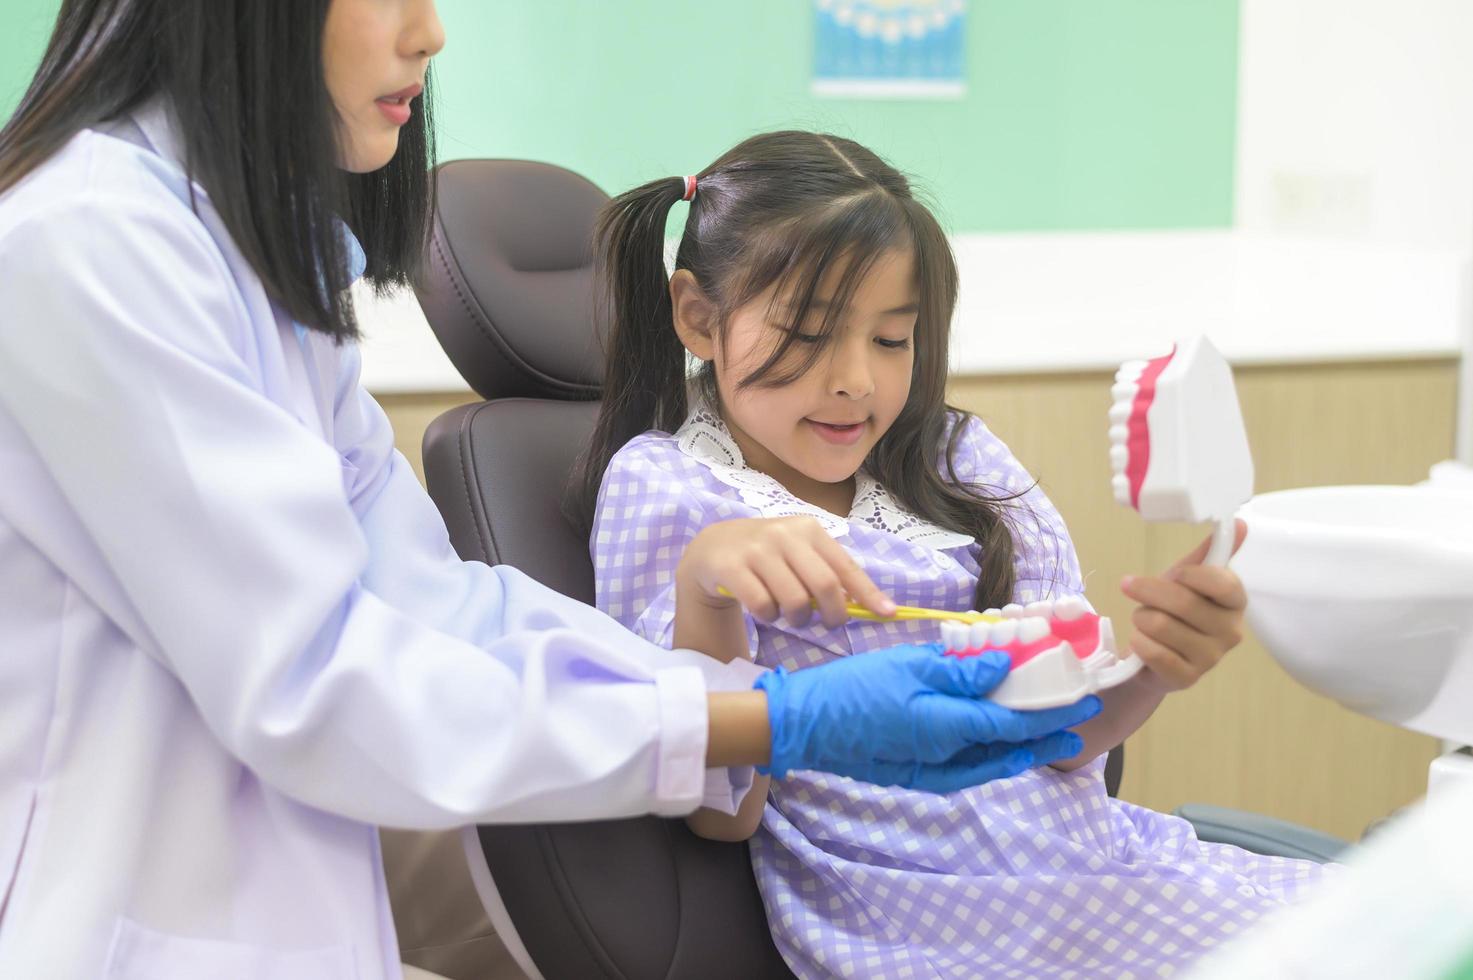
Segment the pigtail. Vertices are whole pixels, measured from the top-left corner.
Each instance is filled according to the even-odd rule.
[[[671,206],[685,197],[685,182],[679,177],[650,182],[615,198],[601,212],[595,230],[595,258],[600,316],[607,326],[606,363],[601,406],[587,453],[582,461],[574,517],[585,531],[591,528],[604,472],[613,456],[630,440],[653,427],[672,431],[686,420],[686,352],[675,331],[664,256],[666,223]]]

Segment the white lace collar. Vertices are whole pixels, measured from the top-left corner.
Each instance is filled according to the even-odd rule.
[[[818,520],[834,538],[848,535],[850,522],[858,522],[911,544],[938,550],[969,546],[973,540],[964,534],[941,528],[904,509],[883,486],[862,470],[856,476],[856,492],[847,520],[796,497],[773,477],[750,468],[719,414],[708,406],[698,403],[676,434],[677,446],[682,452],[706,466],[719,481],[738,492],[743,502],[765,517],[810,516]]]

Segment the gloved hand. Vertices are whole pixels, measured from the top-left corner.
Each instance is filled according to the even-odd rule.
[[[996,651],[965,659],[944,656],[939,645],[901,646],[845,658],[789,674],[781,668],[762,675],[753,687],[766,691],[772,742],[770,765],[758,770],[781,778],[791,769],[821,770],[881,785],[897,785],[940,793],[952,792],[1078,754],[1083,740],[1066,729],[1097,715],[1102,705],[1093,695],[1069,707],[1024,712],[1005,708],[982,699],[1004,679],[1011,665],[1006,654]]]

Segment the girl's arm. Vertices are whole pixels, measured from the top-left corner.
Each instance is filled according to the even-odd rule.
[[[706,549],[712,555],[724,549],[710,549],[706,502],[684,469],[687,463],[671,438],[637,437],[616,454],[604,474],[590,540],[599,608],[656,646],[705,654],[711,661],[758,670],[748,660],[750,628],[741,606],[722,595],[708,596],[693,588],[686,555]],[[728,767],[744,770],[744,797],[707,799],[705,808],[687,818],[697,834],[714,839],[741,840],[755,832],[765,803],[768,779],[752,772],[750,767],[767,763],[771,752],[766,696],[761,690],[719,691],[708,696],[709,724],[705,763],[713,769]],[[646,514],[660,514],[652,521]]]
[[[674,647],[700,650],[724,662],[749,655],[744,606],[761,619],[771,620],[781,616],[802,625],[816,613],[832,626],[848,618],[843,608],[845,593],[856,595],[874,610],[889,612],[890,601],[816,521],[808,518],[727,521],[710,525],[695,536],[685,550],[675,574]],[[760,825],[770,778],[760,775],[734,816],[709,809],[698,810],[687,821],[694,833],[711,839],[736,841],[748,839]]]
[[[1074,730],[1085,740],[1082,752],[1052,765],[1065,772],[1079,768],[1118,745],[1145,723],[1168,692],[1189,686],[1239,641],[1245,599],[1239,581],[1226,569],[1201,567],[1209,542],[1205,542],[1160,578],[1130,578],[1123,587],[1126,595],[1139,605],[1132,618],[1135,631],[1131,646],[1147,665],[1133,680],[1101,694],[1102,713]],[[952,462],[954,479],[988,490],[993,486],[1022,495],[1014,510],[1016,602],[1047,596],[1084,592],[1083,582],[1075,550],[1061,515],[1008,449],[978,418],[966,419]]]
[[[1193,685],[1240,641],[1246,597],[1239,578],[1227,568],[1201,565],[1211,541],[1210,537],[1160,577],[1127,577],[1121,586],[1126,595],[1139,604],[1131,617],[1135,632],[1130,647],[1144,662],[1146,667],[1126,683],[1100,694],[1104,708],[1098,716],[1076,729],[1086,744],[1080,755],[1053,764],[1056,769],[1071,772],[1118,745],[1144,724],[1167,694]],[[1234,550],[1241,545],[1246,528],[1240,520]]]
[[[676,574],[676,603],[672,644],[674,648],[696,650],[725,663],[749,656],[744,610],[734,598],[712,597],[706,594],[692,578],[688,564],[682,563]]]
[[[677,571],[673,645],[677,648],[699,651],[725,663],[749,655],[744,611],[736,600],[707,595],[693,579],[690,564],[683,561]],[[696,835],[713,840],[734,842],[748,840],[760,826],[771,777],[758,774],[736,813],[731,815],[709,808],[700,808],[685,820]],[[752,741],[752,731],[767,728],[766,701],[762,692],[750,692],[754,704],[736,703],[733,695],[712,695],[708,764],[720,765],[710,760],[729,745]],[[770,748],[770,736],[740,755],[747,759],[753,748],[765,754]]]
[[[1072,730],[1084,740],[1084,746],[1080,753],[1072,757],[1052,763],[1052,767],[1059,771],[1068,772],[1081,768],[1119,745],[1144,724],[1164,698],[1166,691],[1158,688],[1149,670],[1142,670],[1127,682],[1098,694],[1103,706],[1099,715]]]

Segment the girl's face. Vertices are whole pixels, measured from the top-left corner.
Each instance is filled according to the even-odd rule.
[[[445,37],[433,0],[332,0],[324,29],[323,56],[326,83],[339,119],[340,166],[351,172],[370,172],[386,166],[397,151],[400,128],[410,120],[411,102],[420,95],[430,58],[443,48]]]
[[[738,309],[725,325],[724,342],[714,342],[700,350],[686,343],[699,358],[713,359],[724,418],[750,466],[777,479],[799,498],[828,507],[853,490],[849,482],[905,406],[910,392],[919,298],[913,251],[897,248],[880,255],[863,281],[859,283],[825,350],[804,374],[783,387],[737,387],[738,382],[762,364],[780,341],[788,320],[779,303],[773,307],[771,290]],[[830,268],[819,284],[809,322],[800,331],[816,330],[825,313],[824,299],[832,295],[844,269]],[[801,360],[805,354],[801,337],[786,356]],[[773,370],[780,373],[786,367],[780,362]]]

